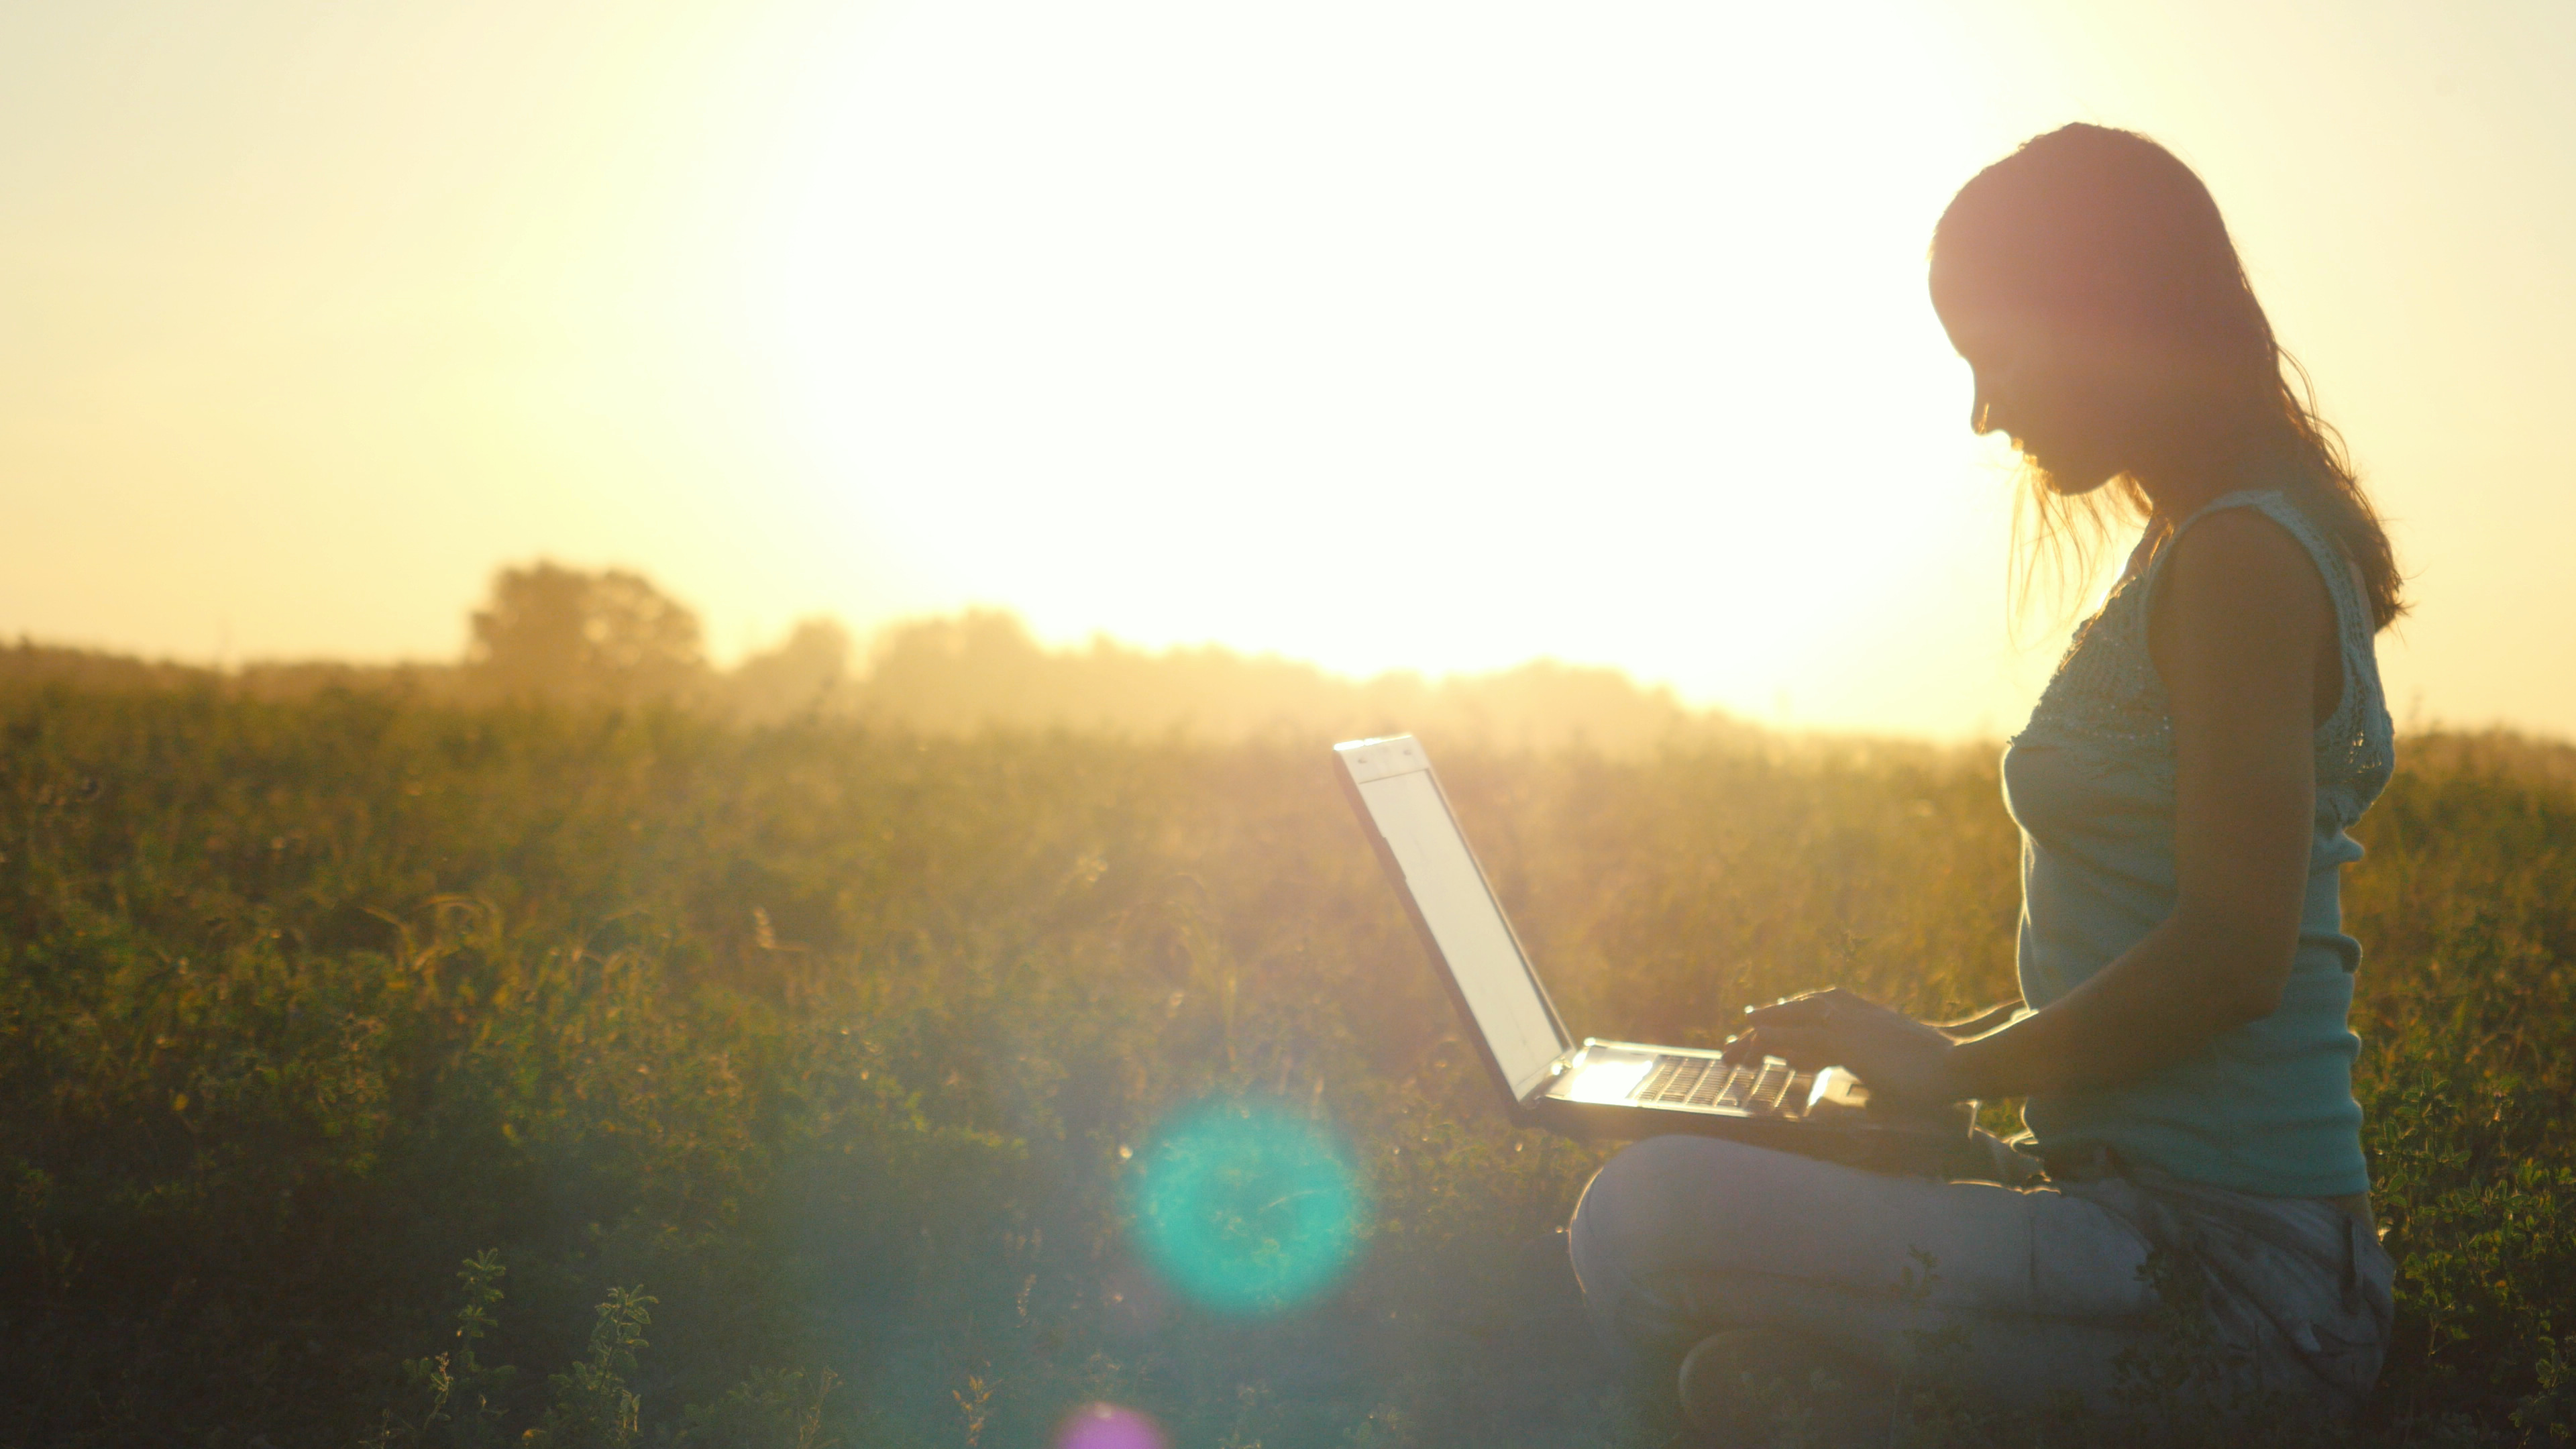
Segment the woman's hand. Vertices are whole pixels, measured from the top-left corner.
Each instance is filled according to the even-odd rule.
[[[1879,1096],[1919,1104],[1945,1104],[1965,1096],[1949,1069],[1954,1040],[1943,1031],[1836,987],[1795,996],[1765,1007],[1747,1009],[1747,1026],[1726,1044],[1725,1053],[1730,1061],[1766,1055],[1781,1057],[1799,1071],[1841,1065]]]

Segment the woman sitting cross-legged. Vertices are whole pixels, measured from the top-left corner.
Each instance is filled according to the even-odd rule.
[[[2185,1353],[2184,1389],[2222,1417],[2260,1404],[2323,1423],[2353,1415],[2371,1390],[2390,1329],[2392,1268],[2371,1227],[2347,1018],[2360,946],[2341,930],[2338,871],[2363,853],[2347,832],[2390,778],[2392,740],[2372,643],[2403,607],[2389,543],[2330,430],[2316,418],[2254,295],[2214,202],[2193,172],[2151,140],[2078,124],[2036,138],[1965,185],[1935,228],[1931,300],[1975,379],[1974,430],[2007,433],[2028,464],[2044,532],[2108,498],[2145,515],[2144,534],[2108,600],[2081,627],[2003,763],[2004,802],[2023,833],[2018,1004],[1977,1023],[1939,1029],[1837,990],[1757,1009],[1729,1050],[1848,1067],[1880,1097],[1931,1103],[2026,1096],[2036,1184],[1898,1178],[1708,1137],[1653,1138],[1618,1154],[1587,1187],[1568,1231],[1589,1313],[1629,1353],[1678,1364],[1684,1408],[1711,1428],[1745,1420],[1747,1384],[1823,1370],[1852,1391],[1809,1407],[1882,1443],[1898,1387],[1936,1386],[1987,1410],[2113,1412],[2151,1366]]]

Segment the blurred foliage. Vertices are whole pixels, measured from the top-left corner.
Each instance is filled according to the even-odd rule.
[[[1148,652],[1099,636],[1080,648],[1047,650],[1014,615],[974,609],[956,617],[910,621],[887,629],[873,643],[868,671],[830,703],[880,725],[926,732],[965,733],[991,728],[1064,728],[1145,736],[1176,735],[1199,740],[1350,738],[1408,731],[1505,750],[1578,746],[1619,754],[1641,754],[1680,737],[1741,739],[1747,732],[1721,718],[1685,709],[1668,689],[1641,687],[1618,670],[1539,661],[1501,672],[1430,680],[1406,671],[1353,682],[1276,656],[1245,656],[1214,646]]]
[[[290,702],[335,689],[375,690],[435,703],[663,704],[742,724],[772,724],[809,718],[858,719],[886,729],[964,736],[988,729],[1075,729],[1088,733],[1214,742],[1355,737],[1404,730],[1506,750],[1582,747],[1633,758],[1680,739],[1745,741],[1751,732],[1719,716],[1685,708],[1668,689],[1642,687],[1617,670],[1540,661],[1497,673],[1429,679],[1404,671],[1353,682],[1302,663],[1209,646],[1145,652],[1100,636],[1077,648],[1045,648],[1013,614],[989,610],[893,623],[860,648],[844,625],[820,616],[799,622],[782,643],[719,670],[704,660],[701,623],[687,607],[631,571],[581,571],[542,561],[497,571],[484,604],[472,613],[464,661],[373,666],[331,662],[253,662],[222,671],[37,645],[0,646],[0,683],[20,687],[211,689],[239,697]]]
[[[1611,1377],[1582,1334],[1558,1228],[1605,1149],[1509,1129],[1330,778],[1320,740],[1199,744],[1038,730],[920,733],[812,710],[752,729],[681,703],[452,702],[426,690],[320,687],[270,698],[211,680],[0,675],[0,1390],[10,1443],[294,1445],[490,1443],[1030,1445],[1087,1402],[1150,1411],[1181,1445],[1657,1445],[1673,1433],[1668,1406]],[[2561,1339],[2576,1296],[2576,1137],[2565,1112],[2576,1045],[2576,751],[2497,737],[2413,738],[2349,890],[2364,966],[2361,1084],[2382,1214],[2402,1263],[2400,1336],[2371,1430],[2389,1442],[2553,1442],[2576,1417]],[[1652,753],[1472,751],[1433,737],[1455,805],[1578,1032],[1712,1042],[1739,1005],[1831,979],[1927,1014],[1965,1010],[2009,991],[2015,848],[1988,752],[1734,735],[1677,736]],[[1131,1249],[1132,1185],[1173,1114],[1213,1101],[1258,1105],[1338,1134],[1372,1202],[1351,1276],[1321,1303],[1274,1316],[1224,1317],[1172,1297]]]
[[[489,603],[471,615],[466,674],[471,685],[506,698],[602,699],[625,702],[679,697],[698,686],[706,672],[699,621],[695,615],[636,573],[613,569],[593,574],[543,561],[525,567],[501,569],[493,578]]]

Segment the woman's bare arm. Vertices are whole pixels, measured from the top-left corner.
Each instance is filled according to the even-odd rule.
[[[1984,1035],[2009,1023],[2028,1010],[2023,999],[2018,996],[1987,1008],[1968,1017],[1954,1021],[1933,1023],[1941,1032],[1957,1040],[1964,1040]]]
[[[2276,524],[2247,510],[2229,510],[2206,518],[2182,538],[2160,578],[2150,633],[2155,662],[2167,685],[2177,755],[2176,909],[2140,942],[2065,997],[1962,1041],[1837,991],[1754,1011],[1734,1050],[1772,1052],[1804,1065],[1842,1064],[1890,1095],[1945,1100],[2006,1097],[2128,1081],[2199,1051],[2212,1036],[2275,1010],[2290,971],[2307,877],[2314,798],[2312,731],[2320,642],[2333,640],[2332,602],[2302,547]]]
[[[2181,538],[2161,577],[2151,630],[2154,659],[2167,687],[2177,763],[2176,910],[2138,945],[2051,1006],[1958,1046],[1947,1064],[1962,1097],[1995,1097],[2127,1081],[2198,1051],[2213,1035],[2272,1013],[2290,974],[2309,865],[2314,802],[2313,707],[2320,639],[2333,639],[2333,604],[2305,550],[2278,525],[2249,509],[2211,514]]]

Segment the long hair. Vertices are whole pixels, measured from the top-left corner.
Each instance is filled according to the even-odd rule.
[[[2384,629],[2407,609],[2402,582],[2385,528],[2357,478],[2340,435],[2318,416],[2308,374],[2279,343],[2256,297],[2216,204],[2196,174],[2156,142],[2131,132],[2077,122],[2034,138],[1963,185],[1935,227],[1932,252],[1937,265],[1977,292],[2098,333],[2152,341],[2199,366],[2225,410],[2248,425],[2250,443],[2286,459],[2283,487],[2359,569],[2376,629]],[[2069,497],[2032,469],[2015,510],[2016,553],[2022,560],[2019,595],[2026,602],[2045,561],[2058,583],[2091,576],[2095,552],[2118,515],[2155,524],[2145,492],[2126,475],[2097,491]]]

